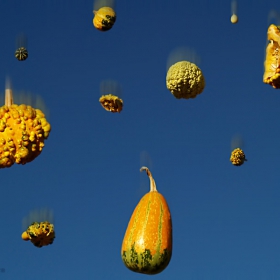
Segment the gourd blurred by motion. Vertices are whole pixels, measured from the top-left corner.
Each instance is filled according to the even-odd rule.
[[[168,265],[170,261],[172,253],[172,224],[170,211],[167,203],[164,197],[157,191],[155,182],[150,171],[147,167],[143,167],[139,170],[141,171],[145,170],[150,180],[150,192],[143,196],[134,211],[129,221],[123,241],[121,251],[122,259],[126,267],[135,272],[146,274],[157,274],[164,270]]]
[[[264,63],[265,71],[263,77],[263,82],[268,84],[272,86],[273,88],[278,89],[280,88],[280,49],[279,51],[280,45],[280,26],[277,26],[273,24],[271,24],[268,29],[267,34],[267,40],[269,40],[270,41],[266,49],[266,58]]]
[[[231,2],[231,12],[232,14],[231,19],[231,23],[236,24],[238,22],[237,9],[237,2],[234,0]]]
[[[27,230],[22,233],[22,239],[26,241],[30,240],[34,245],[35,246],[41,248],[42,246],[46,246],[52,244],[55,238],[55,236],[54,225],[48,222],[49,221],[46,221],[42,222],[35,222],[30,225],[27,229]]]
[[[205,80],[202,72],[198,66],[188,61],[181,61],[176,63],[170,67],[167,73],[166,80],[166,86],[177,99],[183,98],[185,99],[194,98],[204,90],[205,84]]]
[[[19,61],[23,61],[27,59],[28,58],[27,43],[27,37],[23,34],[19,34],[16,39],[16,47],[15,56]]]
[[[6,87],[5,94],[5,105],[0,108],[0,168],[4,168],[12,166],[15,163],[23,165],[34,160],[41,153],[44,146],[44,142],[48,137],[51,130],[51,126],[47,121],[44,114],[41,110],[32,108],[31,106],[23,104],[19,105],[13,104],[13,99],[12,90],[10,87]]]
[[[238,166],[240,166],[246,161],[248,160],[245,158],[245,155],[242,149],[238,148],[237,148],[233,150],[230,157],[230,161],[231,161],[233,165]]]
[[[95,28],[101,31],[107,31],[111,29],[116,21],[116,14],[114,10],[110,7],[103,7],[96,11],[95,9],[93,12],[94,13],[93,24]]]

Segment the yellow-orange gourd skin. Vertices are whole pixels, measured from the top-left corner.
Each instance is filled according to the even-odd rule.
[[[267,47],[266,50],[266,59],[264,64],[265,68],[265,72],[263,78],[263,82],[269,84],[274,88],[279,89],[280,87],[280,27],[274,26],[276,25],[271,24],[268,29],[267,34],[267,38],[270,42]]]
[[[95,28],[101,31],[106,31],[110,30],[113,26],[116,20],[116,15],[115,11],[112,8],[108,7],[103,7],[96,11],[94,11],[93,26],[94,24]]]
[[[152,191],[143,196],[143,197],[135,208],[130,220],[123,240],[121,251],[122,259],[125,265],[131,270],[135,272],[147,274],[158,274],[166,268],[170,261],[172,253],[172,223],[170,211],[167,203],[164,197],[156,191]]]
[[[34,160],[41,153],[44,146],[44,142],[48,137],[51,130],[51,126],[47,121],[42,111],[38,109],[35,109],[30,106],[23,104],[19,105],[13,104],[9,107],[4,105],[5,106],[0,107],[0,168],[4,168],[12,166],[15,162],[18,164],[25,164]]]
[[[48,222],[49,221],[45,221],[43,222],[35,222],[30,225],[26,231],[22,233],[22,239],[26,241],[30,240],[34,245],[35,246],[41,248],[41,247],[46,246],[52,244],[55,238],[55,236],[54,225]]]

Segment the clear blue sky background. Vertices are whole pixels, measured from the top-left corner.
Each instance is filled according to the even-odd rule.
[[[85,279],[162,279],[219,280],[267,280],[280,279],[280,225],[279,118],[280,91],[262,83],[267,28],[270,23],[277,23],[277,19],[267,19],[272,9],[280,12],[279,2],[270,0],[238,2],[239,24],[230,24],[231,1],[148,0],[116,1],[117,22],[110,31],[102,33],[93,27],[93,0],[7,1],[1,0],[0,6],[1,44],[0,61],[0,92],[4,93],[6,76],[10,77],[14,91],[26,91],[42,97],[48,110],[52,130],[41,155],[31,163],[1,170],[0,217],[0,264],[6,271],[0,274],[0,279],[10,280]],[[138,172],[142,165],[149,167],[157,183],[158,191],[164,195],[169,205],[173,221],[173,254],[170,264],[161,274],[150,276],[131,272],[122,263],[120,251],[124,234],[132,212],[143,195],[149,191],[149,180],[145,173]],[[202,94],[191,100],[177,100],[166,88],[165,80],[169,55],[178,47],[193,49],[200,59],[198,64],[205,76],[206,86]],[[47,207],[54,212],[56,239],[52,245],[40,248],[21,240],[22,220],[31,210]],[[115,80],[122,86],[123,110],[119,115],[108,112],[99,105],[100,83],[105,80]],[[241,168],[230,164],[231,140],[237,134],[242,136],[244,150],[248,160]],[[29,56],[25,62],[15,60],[16,37],[23,32],[27,35]]]

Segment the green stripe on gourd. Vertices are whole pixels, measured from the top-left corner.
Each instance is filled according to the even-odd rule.
[[[129,222],[123,241],[121,253],[124,264],[132,271],[147,274],[157,274],[166,268],[170,261],[172,253],[172,225],[170,212],[167,204],[163,196],[157,192],[155,183],[149,170],[145,167],[140,170],[145,170],[150,178],[151,188],[150,192],[145,195],[140,201],[136,207]]]

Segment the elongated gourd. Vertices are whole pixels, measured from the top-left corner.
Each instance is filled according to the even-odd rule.
[[[136,207],[131,217],[123,241],[121,251],[122,259],[127,268],[135,272],[146,274],[157,274],[164,270],[168,265],[170,261],[172,253],[172,224],[170,211],[167,203],[164,197],[157,191],[155,182],[150,171],[147,167],[143,167],[139,170],[141,171],[145,170],[150,180],[150,192],[144,195]]]
[[[280,88],[280,26],[277,26],[273,24],[271,24],[268,29],[267,34],[267,39],[270,41],[266,49],[266,59],[264,63],[265,69],[265,71],[263,77],[263,82],[272,86],[273,88],[278,89]]]

